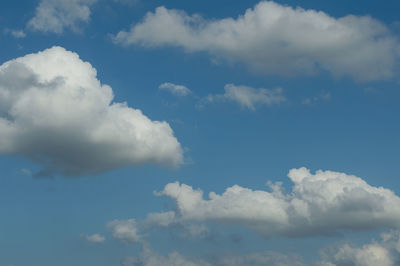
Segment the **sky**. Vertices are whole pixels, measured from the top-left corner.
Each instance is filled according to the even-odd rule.
[[[0,4],[0,220],[0,266],[153,266],[162,265],[201,266],[271,265],[358,266],[400,266],[400,175],[398,169],[400,154],[400,78],[400,26],[398,1],[291,1],[221,1],[69,0],[3,0]]]

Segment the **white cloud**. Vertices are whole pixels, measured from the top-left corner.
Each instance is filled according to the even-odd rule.
[[[226,266],[234,266],[245,265],[260,266],[264,265],[273,266],[303,266],[305,265],[300,257],[296,255],[289,255],[273,252],[263,252],[240,255],[236,254],[220,254],[217,256],[213,256],[202,258],[191,257],[182,255],[178,252],[172,252],[166,255],[162,255],[152,250],[148,244],[144,244],[143,249],[139,257],[127,257],[121,262],[122,266],[157,266],[161,265],[166,266],[209,266],[213,265]]]
[[[209,102],[222,101],[230,101],[239,104],[242,108],[246,108],[254,111],[257,105],[269,105],[278,104],[287,101],[283,94],[283,90],[281,88],[271,89],[265,89],[263,88],[257,89],[247,86],[239,85],[239,86],[232,84],[228,84],[224,86],[225,93],[221,95],[210,95],[205,99]]]
[[[191,92],[191,90],[186,87],[187,86],[173,84],[173,83],[166,82],[166,83],[161,84],[159,87],[159,89],[167,91],[177,96],[186,96],[190,94]]]
[[[400,199],[390,190],[380,187],[372,187],[359,177],[338,172],[317,170],[313,175],[307,168],[291,169],[288,175],[294,185],[291,193],[284,193],[279,183],[270,185],[271,191],[253,190],[235,185],[226,189],[226,191],[220,195],[213,192],[209,193],[209,199],[204,199],[202,191],[184,184],[174,183],[167,184],[163,190],[157,194],[171,197],[176,203],[176,211],[149,215],[148,219],[143,222],[156,224],[159,216],[160,225],[166,226],[178,223],[190,223],[213,222],[220,224],[231,224],[246,227],[266,237],[273,236],[282,236],[297,237],[317,235],[328,235],[335,234],[342,230],[364,230],[376,228],[400,228]]]
[[[182,164],[183,152],[168,123],[150,120],[139,110],[131,108],[125,103],[113,103],[113,92],[110,86],[102,84],[97,78],[96,70],[87,62],[82,61],[77,54],[60,47],[54,47],[36,54],[32,54],[9,61],[0,66],[0,154],[23,155],[45,166],[39,175],[61,174],[66,175],[78,175],[98,173],[123,166],[150,163],[173,167]]]
[[[97,0],[41,0],[35,11],[35,16],[28,22],[27,26],[32,29],[37,31],[61,34],[67,28],[71,29],[72,31],[79,32],[81,25],[89,22],[91,13],[90,8]]]
[[[138,232],[137,225],[135,219],[130,219],[128,220],[115,220],[111,222],[109,222],[107,226],[112,230],[113,237],[125,242],[139,242],[140,240],[140,235],[139,237]]]
[[[391,266],[400,265],[400,240],[398,232],[384,233],[380,242],[374,241],[360,247],[355,247],[346,243],[332,248],[323,250],[322,254],[323,260],[315,264],[318,266],[345,266],[349,265],[360,266]]]
[[[102,236],[98,234],[95,234],[91,235],[85,235],[84,237],[86,241],[93,243],[103,243],[105,241],[105,237]]]
[[[153,47],[169,46],[182,47],[188,52],[207,52],[212,56],[232,62],[242,62],[257,71],[267,74],[290,75],[308,75],[317,73],[321,69],[328,72],[337,77],[348,76],[360,81],[368,81],[394,78],[396,74],[394,70],[398,63],[400,46],[396,38],[385,25],[368,16],[358,16],[350,15],[339,18],[334,18],[320,11],[308,10],[281,5],[270,1],[262,1],[253,8],[248,10],[237,18],[231,18],[207,20],[198,15],[190,16],[183,11],[167,9],[159,6],[154,13],[149,12],[141,22],[135,25],[128,31],[120,31],[114,38],[115,42],[124,45],[138,44]]]

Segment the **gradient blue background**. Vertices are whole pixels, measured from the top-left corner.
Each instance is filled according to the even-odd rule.
[[[143,1],[129,8],[109,1],[100,0],[92,9],[91,21],[80,35],[67,31],[62,36],[30,32],[25,39],[16,39],[9,35],[0,33],[0,63],[57,45],[78,53],[83,60],[89,62],[97,69],[99,80],[113,88],[116,101],[126,101],[131,107],[140,109],[153,120],[164,120],[170,123],[178,139],[187,150],[185,156],[193,161],[176,170],[164,169],[152,165],[119,169],[99,175],[76,178],[35,179],[20,170],[25,168],[33,172],[40,167],[21,157],[0,156],[0,265],[33,266],[95,265],[100,266],[119,265],[120,259],[127,255],[135,255],[140,250],[138,245],[126,246],[112,239],[105,225],[113,219],[144,218],[147,213],[162,210],[171,201],[153,195],[153,190],[160,190],[169,182],[178,181],[206,191],[223,192],[226,187],[236,184],[255,189],[264,189],[267,181],[282,181],[289,191],[292,185],[286,176],[289,169],[304,166],[313,170],[320,169],[338,171],[359,176],[373,186],[383,186],[400,195],[400,173],[399,169],[400,149],[400,93],[398,81],[357,83],[349,79],[335,79],[326,73],[313,77],[286,78],[257,75],[239,65],[215,65],[202,53],[188,54],[177,48],[148,49],[139,47],[124,48],[113,44],[108,34],[114,34],[141,20],[145,13],[161,5],[171,8],[182,9],[190,14],[198,13],[207,18],[235,17],[254,5],[259,1]],[[162,232],[152,237],[153,248],[162,254],[175,249],[188,253],[198,254],[231,250],[235,252],[271,250],[301,253],[307,262],[316,259],[318,247],[347,239],[360,243],[376,236],[378,232],[350,233],[342,237],[322,237],[303,239],[263,239],[246,230],[229,227],[218,240],[188,240],[189,245]],[[199,97],[222,93],[226,83],[242,84],[257,88],[282,87],[289,101],[279,106],[258,108],[255,112],[244,110],[233,104],[210,104],[203,108],[196,108],[196,98],[178,99],[158,90],[158,86],[165,81],[187,86]],[[323,11],[335,17],[351,14],[371,16],[383,22],[396,33],[400,32],[399,19],[400,1],[306,1],[275,1],[282,4]],[[2,0],[0,4],[0,32],[6,28],[21,29],[33,15],[38,1]],[[93,245],[81,240],[80,233],[88,234],[101,233],[109,239],[104,244]],[[317,95],[329,91],[332,99],[309,105],[300,104],[303,99]],[[236,244],[229,239],[232,234],[240,235],[243,240]]]

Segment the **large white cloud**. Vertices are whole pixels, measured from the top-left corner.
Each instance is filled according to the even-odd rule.
[[[295,75],[313,74],[322,69],[331,73],[335,76],[348,76],[360,81],[367,81],[393,78],[399,55],[399,44],[397,40],[384,24],[368,16],[358,16],[350,15],[340,18],[334,18],[322,12],[280,5],[270,1],[263,1],[237,18],[231,18],[207,20],[198,15],[188,15],[184,11],[167,9],[159,6],[154,13],[149,12],[141,22],[135,25],[128,31],[120,31],[114,38],[115,42],[124,45],[139,44],[145,46],[173,46],[182,47],[189,52],[207,52],[216,57],[233,62],[242,62],[254,69],[266,74]]]
[[[177,203],[174,211],[150,214],[141,224],[149,226],[157,226],[166,227],[170,225],[212,222],[219,224],[231,224],[246,227],[265,237],[274,236],[282,236],[297,237],[317,235],[330,235],[339,233],[343,230],[364,230],[378,228],[400,228],[400,198],[390,190],[380,187],[369,186],[365,181],[358,177],[337,172],[320,170],[313,174],[307,168],[291,169],[288,175],[293,184],[293,190],[289,193],[285,193],[279,183],[270,185],[272,191],[253,190],[236,185],[228,188],[220,195],[213,192],[209,193],[209,199],[204,199],[203,191],[177,182],[168,184],[157,195],[170,197]]]
[[[41,0],[35,12],[35,16],[28,22],[27,26],[32,29],[37,31],[54,33],[61,34],[67,28],[68,28],[74,31],[80,31],[80,25],[88,22],[90,19],[91,10],[90,12],[90,6],[98,0]]]
[[[168,123],[150,120],[139,110],[130,108],[126,103],[113,103],[113,93],[111,87],[100,83],[96,76],[96,70],[87,62],[82,61],[76,53],[70,52],[61,47],[53,47],[42,52],[27,55],[7,62],[0,66],[0,153],[25,156],[44,165],[42,175],[58,173],[65,175],[93,174],[123,166],[151,163],[174,167],[181,163],[183,155],[181,147]]]

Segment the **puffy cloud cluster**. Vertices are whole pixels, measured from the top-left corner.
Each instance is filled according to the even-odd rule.
[[[400,228],[400,198],[390,190],[380,187],[374,187],[369,185],[361,178],[343,173],[318,170],[314,175],[307,168],[291,169],[288,176],[293,183],[293,190],[289,193],[284,193],[280,183],[270,185],[271,191],[253,190],[236,185],[228,188],[220,195],[213,192],[209,193],[209,199],[204,199],[202,191],[177,182],[168,184],[157,195],[171,197],[176,203],[176,211],[149,214],[147,218],[143,223],[150,225],[168,226],[180,223],[191,223],[214,222],[221,224],[233,224],[251,229],[265,237],[274,236],[283,236],[296,237],[318,235],[332,235],[344,230],[363,230],[377,228]]]
[[[210,95],[205,99],[209,102],[222,101],[228,101],[233,102],[239,104],[242,108],[246,108],[254,111],[257,105],[269,105],[278,104],[286,101],[286,99],[281,88],[271,89],[265,89],[263,88],[257,89],[247,86],[241,85],[227,84],[224,88],[226,93],[219,95]]]
[[[186,96],[190,94],[191,92],[191,90],[186,87],[187,86],[172,84],[174,83],[171,83],[167,82],[162,84],[159,86],[159,89],[167,91],[177,96]]]
[[[399,232],[383,233],[381,242],[373,241],[372,243],[366,244],[361,247],[354,247],[347,244],[340,245],[322,252],[323,260],[315,264],[318,266],[345,266],[349,265],[362,266],[391,266],[400,265],[400,243]]]
[[[400,261],[400,198],[388,189],[371,186],[359,177],[338,172],[317,170],[313,175],[307,168],[291,169],[288,176],[293,183],[293,189],[288,193],[284,192],[280,183],[269,183],[270,190],[266,191],[248,189],[236,185],[228,188],[220,195],[213,192],[209,193],[208,199],[204,199],[203,191],[184,184],[174,183],[167,184],[161,192],[154,192],[159,196],[168,196],[177,203],[172,211],[148,214],[146,219],[139,222],[132,220],[114,222],[133,225],[134,230],[121,230],[125,233],[113,236],[122,239],[131,231],[137,236],[140,232],[156,227],[171,228],[180,227],[187,231],[187,236],[193,231],[192,237],[200,237],[209,230],[203,224],[213,222],[219,225],[236,225],[251,229],[265,237],[276,236],[299,237],[318,235],[332,235],[344,230],[357,230],[383,228],[396,229],[381,235],[382,241],[376,241],[357,247],[348,243],[336,245],[320,250],[321,257],[313,263],[317,266],[373,266],[377,265],[388,266],[399,265]],[[247,254],[229,254],[223,253],[193,257],[174,252],[164,255],[152,251],[149,245],[141,239],[144,251],[137,257],[129,257],[122,261],[123,266],[144,265],[189,265],[193,266],[224,265],[305,265],[300,256],[281,254],[270,251]]]
[[[189,52],[206,52],[218,58],[233,62],[241,62],[260,72],[267,74],[290,75],[307,75],[314,74],[322,69],[337,77],[348,76],[360,81],[368,81],[393,78],[395,74],[394,70],[398,62],[400,46],[396,38],[385,25],[370,17],[349,15],[341,18],[334,18],[320,11],[308,10],[281,5],[270,1],[262,1],[253,8],[248,10],[237,18],[231,18],[207,20],[198,15],[188,15],[184,11],[167,9],[159,6],[153,13],[149,12],[141,22],[135,25],[128,31],[120,31],[114,38],[115,42],[124,45],[138,44],[151,47],[168,46],[182,47]]]
[[[273,252],[264,252],[241,255],[235,254],[219,254],[221,255],[205,258],[192,258],[181,254],[175,251],[166,255],[162,255],[152,250],[148,244],[144,244],[143,249],[139,257],[127,257],[121,262],[122,266],[156,266],[160,265],[171,266],[209,266],[213,265],[226,266],[234,266],[245,265],[260,266],[264,265],[275,266],[303,266],[305,265],[300,257],[296,255],[289,255]]]
[[[182,162],[183,152],[168,123],[150,120],[139,110],[130,108],[126,103],[113,103],[113,90],[107,85],[101,84],[97,78],[96,70],[87,62],[82,61],[76,53],[70,52],[61,47],[53,47],[42,52],[31,54],[6,62],[0,66],[0,154],[22,155],[45,166],[39,175],[49,175],[53,174],[74,175],[93,174],[124,166],[151,163],[174,167]]]
[[[87,23],[90,19],[90,13],[91,15],[90,7],[98,0],[41,0],[35,12],[35,16],[28,22],[28,27],[34,30],[44,32],[55,33],[59,34],[63,33],[64,29],[68,28],[74,31],[79,31],[81,23]]]

